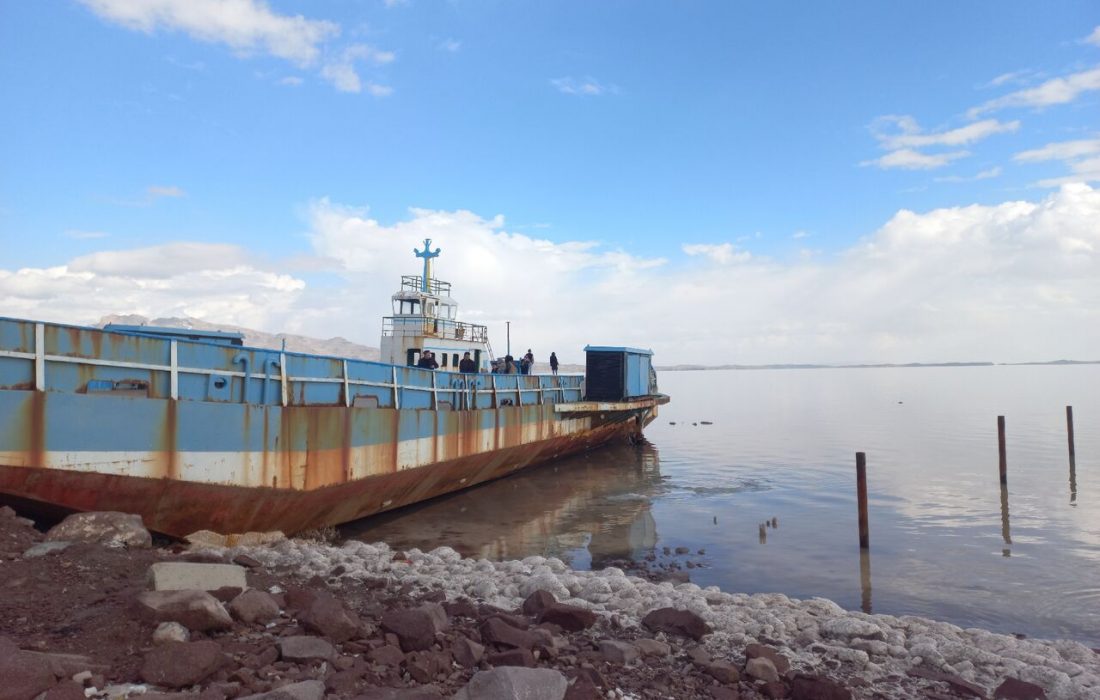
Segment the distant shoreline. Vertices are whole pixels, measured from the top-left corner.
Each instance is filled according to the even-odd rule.
[[[716,370],[773,370],[796,369],[857,369],[902,368],[1013,366],[1055,366],[1100,364],[1100,360],[1083,361],[1073,360],[1059,360],[1055,361],[1007,362],[997,363],[989,361],[973,362],[913,363],[893,364],[889,363],[840,365],[834,364],[790,364],[744,365],[731,364],[714,366],[700,365],[675,365],[654,367],[658,371],[693,371]]]

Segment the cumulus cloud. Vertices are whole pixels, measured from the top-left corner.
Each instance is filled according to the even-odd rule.
[[[986,102],[968,111],[968,117],[975,118],[986,113],[1012,107],[1033,107],[1038,108],[1072,102],[1084,93],[1100,89],[1100,66],[1091,69],[1048,80],[1035,87],[1019,90]]]
[[[328,21],[307,19],[300,15],[292,16],[276,14],[261,0],[144,0],[140,3],[129,0],[79,0],[102,18],[130,29],[150,33],[160,29],[180,31],[200,41],[224,44],[241,53],[265,53],[303,65],[309,65],[317,59],[323,42],[339,33],[339,25]]]
[[[164,315],[219,319],[236,324],[282,325],[288,321],[286,312],[303,291],[304,282],[288,274],[261,269],[247,262],[250,255],[241,248],[226,245],[193,243],[174,243],[139,249],[101,252],[76,258],[66,264],[46,268],[0,269],[0,303],[9,315],[77,323],[91,323],[107,313],[118,310],[152,316]]]
[[[887,154],[877,159],[862,161],[861,165],[867,166],[872,165],[884,169],[926,170],[939,168],[947,165],[953,161],[970,155],[968,151],[957,151],[933,154],[925,154],[912,149],[901,149]]]
[[[356,93],[363,91],[363,83],[356,65],[383,65],[394,60],[394,53],[355,43],[337,50],[328,46],[340,33],[341,27],[332,21],[308,19],[300,15],[286,15],[275,12],[262,0],[145,0],[141,2],[130,0],[78,0],[101,18],[131,30],[153,33],[159,30],[182,32],[196,40],[227,46],[242,56],[262,54],[285,60],[301,68],[320,65],[320,76],[341,91]],[[388,95],[391,89],[371,82],[366,91],[375,96]],[[285,85],[298,85],[301,81],[297,78],[286,78],[279,82]]]
[[[838,253],[798,256],[789,262],[746,253],[731,243],[687,244],[674,259],[638,255],[590,241],[551,241],[509,231],[502,216],[486,217],[473,212],[415,209],[391,225],[371,218],[366,210],[317,199],[306,212],[310,249],[301,255],[324,263],[310,273],[310,285],[288,272],[289,261],[262,268],[255,252],[231,245],[183,243],[82,256],[55,267],[0,271],[0,303],[9,315],[88,323],[111,312],[135,312],[150,316],[182,315],[325,337],[339,335],[375,346],[400,274],[419,274],[421,262],[411,252],[426,237],[444,252],[436,262],[437,277],[452,282],[462,319],[488,325],[496,352],[503,353],[505,321],[511,321],[513,347],[531,347],[541,360],[553,349],[565,361],[578,361],[585,343],[623,344],[654,348],[659,363],[737,362],[750,364],[808,362],[1097,359],[1100,329],[1100,190],[1078,183],[1061,187],[1036,200],[899,212],[863,240]]]

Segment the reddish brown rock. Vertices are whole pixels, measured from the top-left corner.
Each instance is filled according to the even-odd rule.
[[[195,642],[170,642],[154,648],[146,654],[140,672],[141,679],[151,684],[173,688],[183,688],[205,680],[221,668],[226,660],[217,642],[206,640]]]
[[[77,683],[70,681],[58,684],[46,692],[42,700],[85,700],[84,687]]]
[[[1039,686],[1028,682],[1013,678],[1006,678],[995,690],[993,696],[996,699],[1015,700],[1046,700],[1046,695],[1044,690]]]
[[[483,621],[479,627],[482,639],[485,643],[531,650],[535,645],[536,639],[532,633],[516,628],[497,616],[493,616]]]
[[[205,631],[230,628],[232,624],[232,619],[221,603],[207,592],[195,590],[179,590],[177,591],[147,591],[138,596],[137,603],[141,614],[156,622],[177,622],[192,631]]]
[[[464,617],[473,619],[478,617],[478,608],[470,600],[466,598],[461,599],[442,603],[442,604],[449,617]]]
[[[643,626],[652,631],[689,637],[698,641],[711,631],[709,625],[698,615],[690,611],[671,608],[662,608],[650,612],[642,620]]]
[[[758,658],[762,657],[770,660],[777,671],[781,676],[787,674],[790,670],[790,663],[788,659],[777,650],[772,647],[759,644],[750,644],[745,647],[745,652],[746,659]]]
[[[553,594],[547,591],[539,589],[535,591],[524,600],[522,607],[523,612],[529,616],[536,617],[547,608],[558,602]]]
[[[590,627],[597,621],[598,616],[595,612],[582,608],[561,603],[556,603],[544,609],[538,617],[538,622],[543,623],[547,622],[555,624],[568,631],[580,631]]]
[[[399,647],[387,644],[377,648],[368,653],[369,661],[386,666],[396,666],[403,662],[405,657],[404,654]]]
[[[782,681],[770,681],[760,686],[759,691],[763,696],[775,700],[780,700],[789,696],[789,688]]]
[[[233,617],[244,622],[264,624],[278,617],[279,613],[279,605],[273,596],[267,592],[255,589],[250,589],[233,598],[228,607]]]
[[[736,667],[728,661],[722,660],[717,660],[703,666],[703,670],[718,681],[725,684],[732,684],[737,683],[740,679],[740,673]]]
[[[823,676],[800,674],[792,680],[790,697],[794,700],[852,700],[852,694],[850,690],[837,682]]]
[[[517,648],[487,655],[487,662],[493,666],[510,666],[535,667],[535,660],[532,653],[527,649],[523,649]]]
[[[469,668],[476,667],[480,662],[484,654],[485,648],[484,646],[465,637],[459,637],[452,645],[451,650],[455,661],[465,668]]]
[[[404,610],[392,610],[383,614],[381,624],[383,629],[396,635],[403,651],[425,650],[431,647],[435,640],[436,630],[436,622],[430,614],[424,610],[419,608]]]
[[[360,621],[355,614],[345,609],[343,605],[331,594],[326,591],[322,591],[317,593],[308,607],[299,617],[300,622],[309,630],[315,633],[326,637],[335,642],[344,642],[356,636],[359,630]]]
[[[439,666],[436,658],[432,653],[421,651],[414,651],[406,655],[405,662],[405,667],[411,678],[417,682],[423,684],[430,683],[439,670]]]
[[[740,694],[738,689],[722,686],[715,686],[710,689],[710,693],[713,700],[740,700]]]
[[[27,658],[22,655],[15,644],[6,638],[0,637],[0,677],[3,681],[0,685],[0,700],[26,700],[34,697],[54,685],[55,677],[45,660]]]

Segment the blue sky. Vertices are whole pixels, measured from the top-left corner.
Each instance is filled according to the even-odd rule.
[[[529,318],[531,341],[551,345],[578,312],[553,316],[547,307],[607,300],[596,329],[670,353],[668,360],[705,361],[717,346],[732,361],[928,361],[940,359],[1039,359],[1085,353],[1094,336],[1050,331],[1098,319],[1100,272],[1096,182],[1100,177],[1100,6],[1094,2],[775,3],[499,2],[326,2],[174,0],[23,3],[0,2],[0,155],[0,302],[8,313],[88,323],[107,313],[175,314],[376,342],[378,322],[398,273],[413,271],[416,236],[431,235],[447,250],[481,251],[490,261],[457,259],[445,276],[470,284],[463,308],[493,326],[506,317]],[[836,295],[856,262],[904,288],[884,290],[880,279],[864,278],[858,308],[802,308],[788,298]],[[973,259],[944,280],[942,255],[961,244]],[[643,316],[621,310],[638,293],[669,297]],[[714,304],[689,324],[684,309],[701,294]],[[1013,267],[1030,244],[1046,266]],[[595,333],[582,327],[566,342],[583,344]],[[988,303],[958,301],[979,287]],[[917,259],[930,266],[923,274],[904,274]],[[763,307],[750,315],[731,313],[745,303]],[[487,278],[481,265],[508,270]]]

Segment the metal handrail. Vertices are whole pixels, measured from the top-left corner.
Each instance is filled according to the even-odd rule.
[[[425,317],[402,317],[388,316],[383,318],[382,337],[392,337],[397,335],[397,329],[401,328],[401,335],[419,335],[445,339],[462,340],[474,342],[487,342],[488,338],[487,327],[483,325],[473,324],[446,319]]]

